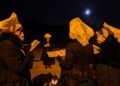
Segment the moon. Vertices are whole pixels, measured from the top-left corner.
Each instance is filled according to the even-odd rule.
[[[86,9],[85,11],[85,15],[88,16],[91,14],[91,10],[90,9]]]

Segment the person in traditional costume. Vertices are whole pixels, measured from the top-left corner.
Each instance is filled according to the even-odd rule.
[[[58,56],[58,60],[60,63],[61,70],[61,74],[58,84],[59,82],[59,86],[94,86],[94,84],[92,78],[91,65],[93,61],[93,46],[89,41],[92,36],[93,38],[94,33],[93,29],[86,24],[78,17],[75,18],[70,21],[69,35],[70,39],[74,40],[73,41],[69,43],[68,44],[66,47],[66,52],[65,59],[63,60],[59,57]]]
[[[46,42],[44,45],[41,57],[41,61],[42,59],[44,66],[45,64],[46,69],[47,67],[51,68],[51,65],[55,63],[55,59],[54,58],[50,58],[47,53],[47,52],[52,50],[53,46],[51,43],[51,41],[52,35],[49,33],[45,33],[44,36],[44,38]]]
[[[103,28],[101,29],[101,33],[97,33],[97,39],[100,49],[99,57],[98,58],[98,62],[96,68],[96,77],[98,85],[99,86],[119,86],[119,80],[118,76],[119,78],[120,76],[119,72],[120,74],[119,67],[120,67],[119,64],[118,60],[119,62],[120,50],[119,52],[120,47],[118,46],[120,46],[118,42],[115,38],[116,34],[115,35],[115,31],[117,32],[119,32],[114,29],[110,27],[111,26],[106,23],[106,22],[103,24]]]
[[[18,20],[17,16],[15,12],[13,12],[10,17],[4,20],[0,21],[0,34],[1,32],[0,37],[0,86],[28,86],[28,82],[27,77],[24,76],[24,72],[25,72],[31,59],[31,54],[29,53],[26,54],[21,51],[21,44],[24,39],[23,35],[24,35],[23,31],[22,30],[22,26],[20,22]]]

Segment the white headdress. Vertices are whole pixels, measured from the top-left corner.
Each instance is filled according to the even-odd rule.
[[[52,37],[53,36],[49,33],[46,33],[44,36],[44,38],[48,39]]]
[[[13,12],[10,17],[4,20],[0,21],[0,28],[1,32],[14,32],[17,28],[21,28],[22,30],[22,26],[18,20],[17,16],[15,12]]]
[[[75,36],[72,38],[79,39],[81,40],[77,40],[81,43],[83,41],[84,41],[88,42],[90,38],[94,35],[94,33],[93,29],[86,24],[78,17],[75,18],[70,21],[70,34],[68,35],[73,36]],[[75,35],[70,35],[73,33]]]
[[[115,38],[120,39],[120,29],[114,27],[110,25],[105,22],[103,26],[108,29],[112,32],[113,32]]]

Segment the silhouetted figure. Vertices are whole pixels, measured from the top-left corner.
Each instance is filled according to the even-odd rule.
[[[51,45],[51,41],[50,40],[52,36],[51,34],[47,33],[44,35],[45,40],[46,38],[46,43],[44,45],[41,57],[41,61],[42,60],[44,65],[45,65],[46,68],[49,67],[51,68],[51,65],[55,63],[55,59],[53,58],[49,58],[47,52],[52,50],[53,46]]]
[[[74,40],[73,41],[69,43],[66,47],[66,55],[64,60],[63,60],[59,57],[57,58],[60,63],[61,68],[62,70],[59,82],[59,86],[94,86],[92,79],[92,74],[91,70],[92,70],[90,65],[92,64],[93,58],[93,45],[89,43],[89,40],[94,34],[93,30],[81,21],[78,17],[70,21],[70,30],[69,35],[70,39]]]
[[[101,33],[98,33],[97,36],[97,40],[99,45],[101,49],[100,48],[100,53],[99,53],[97,62],[96,71],[96,77],[98,85],[99,86],[119,86],[119,81],[120,73],[119,66],[120,68],[119,61],[120,52],[119,48],[120,50],[120,45],[114,37],[115,35],[113,30],[111,30],[109,26],[105,23],[104,24],[102,30],[101,28]]]
[[[31,59],[30,54],[31,53],[27,53],[25,56],[21,50],[22,42],[24,39],[25,38],[21,36],[25,33],[22,32],[22,26],[19,22],[17,18],[17,15],[13,12],[11,16],[7,19],[0,22],[0,28],[1,32],[0,39],[0,86],[28,86],[28,82],[26,77],[23,76],[23,74]]]

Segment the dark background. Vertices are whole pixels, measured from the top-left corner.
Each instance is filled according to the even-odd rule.
[[[102,28],[103,22],[105,21],[109,23],[109,24],[118,28],[120,28],[120,1],[118,0],[0,0],[0,20],[2,20],[9,17],[13,11],[17,13],[19,20],[22,23],[24,32],[25,32],[26,38],[27,41],[31,41],[35,38],[36,38],[42,41],[43,39],[43,34],[47,32],[51,33],[53,36],[55,42],[56,40],[56,43],[66,44],[67,43],[69,38],[68,39],[69,23],[70,19],[71,19],[78,16],[87,24],[93,28],[95,30]],[[88,16],[84,14],[84,12],[86,8],[89,8],[91,11],[91,15]]]

